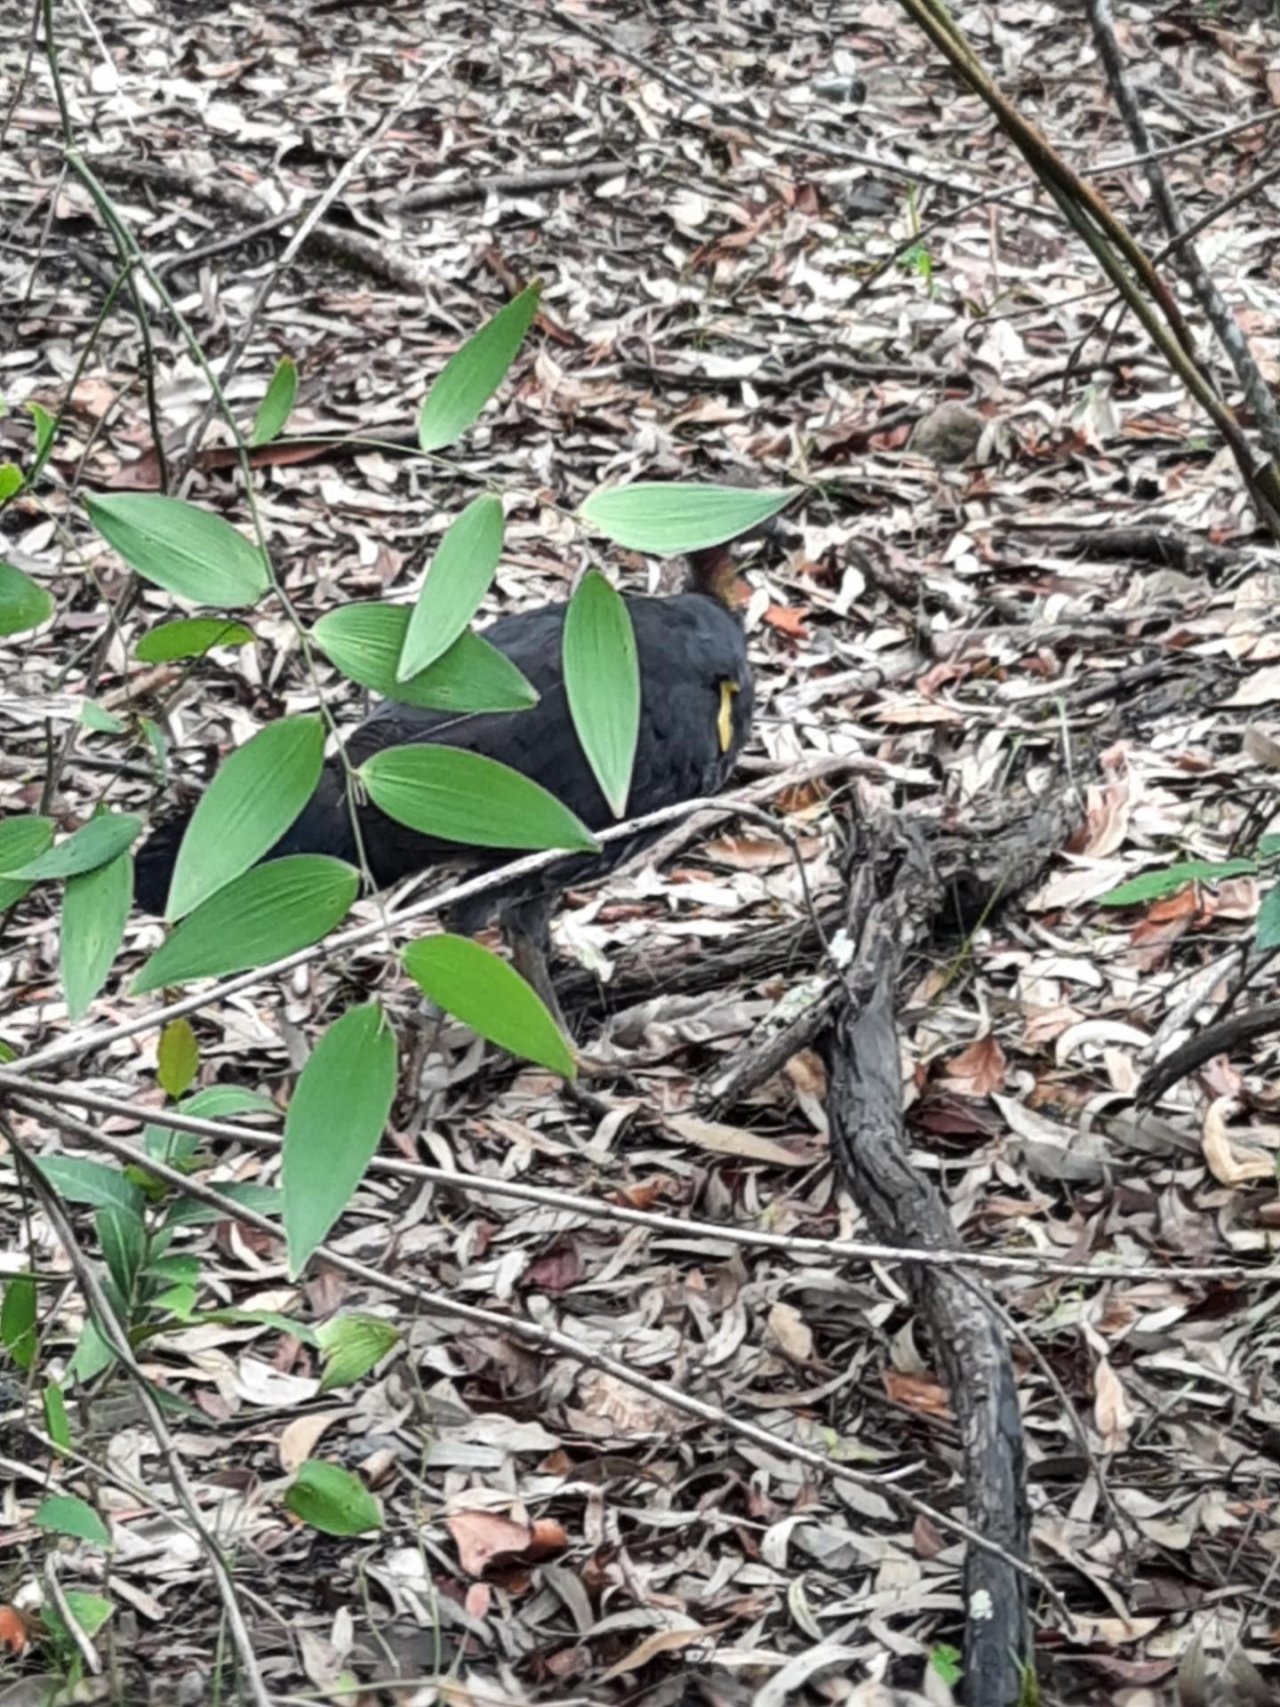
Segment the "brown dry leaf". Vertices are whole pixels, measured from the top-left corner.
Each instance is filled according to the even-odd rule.
[[[332,1410],[301,1415],[285,1427],[280,1436],[277,1448],[277,1454],[282,1469],[289,1474],[296,1472],[301,1465],[313,1456],[320,1439],[331,1426],[348,1414],[345,1410]]]
[[[1219,1097],[1213,1101],[1206,1112],[1202,1132],[1202,1148],[1209,1170],[1220,1184],[1233,1188],[1243,1186],[1250,1181],[1276,1177],[1276,1162],[1272,1156],[1234,1143],[1227,1129],[1228,1116],[1239,1105],[1230,1097]]]
[[[658,1631],[651,1634],[601,1675],[599,1682],[608,1682],[629,1672],[638,1671],[661,1655],[681,1652],[708,1634],[701,1626],[692,1626],[686,1629]]]
[[[767,1320],[768,1337],[790,1361],[800,1364],[808,1364],[813,1358],[813,1335],[796,1308],[782,1300],[771,1305]]]
[[[704,856],[732,869],[747,871],[771,870],[789,864],[792,856],[790,850],[785,843],[775,838],[740,836],[725,836],[703,844]],[[811,851],[816,852],[816,844],[810,843]]]
[[[636,1389],[609,1374],[588,1369],[578,1381],[578,1390],[588,1415],[605,1419],[619,1434],[644,1436],[683,1430],[689,1426],[689,1419],[662,1401]]]
[[[1129,831],[1132,785],[1126,777],[1099,787],[1090,787],[1086,792],[1086,817],[1079,846],[1073,840],[1072,851],[1091,858],[1103,858],[1116,854],[1124,844]]]
[[[989,1034],[976,1040],[960,1053],[947,1061],[941,1083],[956,1094],[981,1098],[1002,1087],[1005,1080],[1007,1064],[1003,1050],[994,1036]]]
[[[466,1509],[450,1515],[445,1521],[457,1549],[461,1568],[472,1578],[479,1578],[494,1559],[523,1553],[532,1539],[532,1531],[527,1526],[495,1513],[472,1509]]]
[[[1109,1358],[1100,1357],[1094,1373],[1095,1394],[1094,1419],[1105,1450],[1112,1452],[1122,1451],[1127,1444],[1128,1434],[1134,1420],[1134,1410]]]
[[[951,1420],[953,1416],[945,1389],[927,1377],[890,1369],[883,1373],[884,1389],[891,1400],[923,1415],[938,1419]]]
[[[680,1115],[668,1118],[667,1125],[685,1140],[706,1151],[782,1167],[808,1167],[821,1152],[818,1147],[798,1141],[793,1149],[747,1130],[722,1123],[707,1121],[695,1116]]]

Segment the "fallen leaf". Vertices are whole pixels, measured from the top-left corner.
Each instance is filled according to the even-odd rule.
[[[494,1559],[522,1553],[529,1545],[533,1533],[527,1526],[495,1513],[466,1508],[450,1516],[445,1520],[458,1552],[461,1567],[467,1575],[478,1579]]]
[[[775,1141],[738,1127],[704,1120],[694,1116],[672,1116],[665,1123],[687,1141],[704,1150],[783,1167],[807,1167],[823,1152],[819,1146],[798,1146],[794,1150]]]
[[[1276,1174],[1276,1163],[1273,1157],[1262,1152],[1234,1144],[1226,1126],[1229,1114],[1237,1105],[1233,1098],[1219,1097],[1210,1106],[1206,1113],[1202,1133],[1202,1148],[1209,1170],[1220,1184],[1233,1188],[1239,1187],[1251,1180],[1274,1178]]]

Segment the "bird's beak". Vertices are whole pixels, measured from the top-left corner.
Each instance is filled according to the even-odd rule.
[[[740,689],[736,682],[726,679],[720,685],[720,705],[717,722],[720,749],[722,753],[727,753],[731,744],[732,736],[732,705],[733,697]]]

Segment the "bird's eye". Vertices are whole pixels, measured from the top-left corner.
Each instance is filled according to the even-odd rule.
[[[740,690],[737,682],[726,679],[720,683],[720,703],[717,721],[717,727],[721,753],[728,753],[732,738],[732,708],[733,696]]]

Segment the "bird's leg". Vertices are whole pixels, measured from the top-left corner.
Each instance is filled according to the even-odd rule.
[[[504,910],[501,915],[501,926],[510,946],[515,967],[536,992],[565,1036],[572,1042],[572,1035],[565,1020],[549,971],[548,959],[551,946],[550,921],[557,897],[551,896],[521,903]]]
[[[503,910],[499,921],[510,946],[515,967],[539,996],[569,1043],[580,1075],[590,1077],[599,1076],[615,1079],[619,1076],[616,1064],[594,1058],[579,1048],[564,1016],[550,975],[548,962],[551,945],[550,920],[559,899],[557,895],[520,903]]]

